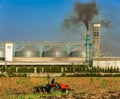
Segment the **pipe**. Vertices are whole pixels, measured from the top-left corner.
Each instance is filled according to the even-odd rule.
[[[88,31],[86,33],[86,40],[85,38],[86,42],[86,62],[89,67],[91,67],[91,56],[90,58],[91,53],[90,52],[91,48],[90,35]]]

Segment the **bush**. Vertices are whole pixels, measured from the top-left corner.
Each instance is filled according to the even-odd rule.
[[[0,77],[7,77],[3,74],[0,74]]]
[[[18,73],[26,73],[27,71],[27,67],[26,66],[22,66],[18,68]]]
[[[27,77],[27,74],[25,73],[21,74],[18,74],[17,77]]]
[[[61,71],[61,66],[44,66],[44,72],[47,73],[60,73]]]
[[[18,68],[18,73],[34,73],[34,68],[32,67],[22,66]]]
[[[84,72],[84,73],[89,71],[89,70],[88,66],[84,65],[80,65],[82,66],[76,66],[74,67],[78,69],[77,70],[80,74],[80,72]]]
[[[52,66],[51,72],[56,73],[60,73],[61,71],[61,66]]]
[[[65,72],[68,73],[66,72],[70,73],[74,72],[74,70],[73,66],[67,66],[64,68],[66,68]]]
[[[83,73],[85,74],[81,73],[83,74],[77,74],[71,75],[67,75],[67,77],[120,77],[120,74],[114,74],[114,75],[110,73],[111,74],[104,74],[104,75],[97,73]]]
[[[98,74],[102,72],[103,73],[119,73],[119,68],[117,67],[118,68],[108,67],[104,68],[96,67],[89,67],[85,65],[77,65],[79,66],[74,65],[62,66],[63,65],[59,66],[53,66],[55,65],[51,66],[52,65],[48,66],[38,66],[37,69],[37,73],[43,73],[41,72],[45,73],[43,72],[47,73],[61,73],[61,67],[62,69],[63,67],[63,71],[62,72],[65,73],[89,73],[91,74],[98,73]],[[34,67],[22,66],[21,65],[18,69],[18,73],[34,73]],[[8,73],[16,73],[16,66],[8,66],[10,67],[6,66],[1,66],[0,69],[1,67],[1,71],[2,73],[6,71]],[[105,76],[107,76],[106,74]],[[43,68],[43,71],[42,70]]]
[[[83,74],[84,73],[80,74],[68,75],[68,77],[101,77],[102,75],[98,73],[87,73]]]
[[[28,74],[24,73],[15,74],[14,73],[7,76],[12,77],[27,77],[27,75]]]
[[[27,73],[34,73],[34,67],[30,67],[27,69]]]
[[[37,73],[42,73],[42,68],[44,68],[40,66],[38,67],[37,68]]]
[[[107,77],[113,77],[113,75],[111,74],[105,74],[102,76]]]
[[[9,69],[11,72],[16,73],[16,66],[10,66]]]
[[[1,72],[5,72],[5,66],[1,66]]]
[[[111,75],[114,77],[120,77],[120,74],[113,74],[115,75]]]
[[[51,73],[50,69],[52,68],[49,66],[44,66],[44,72],[47,73]]]

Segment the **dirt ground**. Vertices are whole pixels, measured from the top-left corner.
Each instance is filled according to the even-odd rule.
[[[69,85],[73,90],[74,88],[74,94],[71,94],[71,93],[66,96],[66,95],[63,97],[60,96],[61,99],[66,99],[70,97],[73,97],[70,99],[83,99],[79,97],[84,97],[84,99],[98,99],[96,98],[90,98],[91,97],[103,97],[103,95],[107,97],[115,97],[113,96],[119,97],[120,93],[120,78],[118,77],[85,77],[55,77],[56,81],[60,83],[65,83]],[[1,77],[0,80],[0,99],[5,99],[5,97],[10,95],[13,94],[33,94],[33,87],[37,85],[44,85],[48,83],[48,81],[47,77],[14,77]],[[106,99],[120,99],[120,98],[104,98]],[[49,97],[49,99],[53,99],[53,97]],[[58,99],[59,97],[55,98]],[[86,97],[90,97],[88,98]],[[35,99],[34,97],[33,99]]]

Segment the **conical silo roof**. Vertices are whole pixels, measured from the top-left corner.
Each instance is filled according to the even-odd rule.
[[[58,46],[51,46],[53,47],[49,47],[46,51],[65,51],[62,47]]]
[[[67,56],[67,51],[66,51],[62,48],[58,46],[53,46],[47,49],[47,50],[43,52],[43,57],[67,57],[68,55]]]
[[[82,51],[80,47],[78,47],[74,49],[70,52],[70,57],[85,57],[85,51]]]
[[[40,55],[39,56],[39,51],[31,46],[25,46],[21,48],[16,51],[15,54],[16,57],[39,57]]]
[[[37,51],[37,49],[32,47],[33,46],[25,46],[21,48],[16,51]]]

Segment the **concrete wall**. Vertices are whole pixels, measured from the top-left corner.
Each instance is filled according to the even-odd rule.
[[[85,59],[86,58],[69,58],[71,57],[66,58],[62,57],[62,59],[60,56],[60,58],[46,57],[35,57],[33,58],[29,57],[31,58],[21,57],[15,57],[14,56],[13,61],[83,61],[84,63]]]
[[[58,58],[44,57],[39,57],[29,58],[21,57],[23,58],[19,57],[15,57],[14,56],[13,61],[0,61],[0,65],[6,65],[4,64],[9,65],[83,65],[85,62],[85,58],[68,58],[70,57],[66,58]]]
[[[119,67],[120,69],[120,57],[94,57],[93,60],[93,66],[98,67],[112,67],[110,66],[115,67]]]

